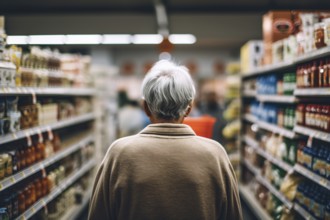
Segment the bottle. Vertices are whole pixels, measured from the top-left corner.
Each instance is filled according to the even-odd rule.
[[[304,126],[305,124],[304,117],[305,119],[305,105],[303,104],[299,104],[296,109],[296,121],[298,125]]]
[[[324,65],[323,60],[320,60],[320,63],[318,69],[319,76],[318,77],[318,87],[323,87],[324,71]]]
[[[19,209],[19,213],[21,214],[26,210],[25,201],[25,196],[24,191],[19,191],[18,193],[18,197],[19,207],[18,205]]]
[[[326,220],[330,220],[330,201],[328,201],[328,202],[325,209],[325,218],[324,219]]]
[[[18,192],[16,191],[15,190],[12,194],[12,210],[13,218],[17,217],[19,214],[19,209]]]
[[[25,167],[26,169],[26,159],[27,153],[26,153],[24,148],[21,148],[20,151],[20,168],[22,171]]]
[[[6,170],[5,165],[5,161],[3,157],[4,156],[0,154],[0,180],[2,180],[5,176],[5,168]]]
[[[297,147],[295,143],[296,142],[290,141],[290,143],[288,155],[288,162],[292,165],[294,165],[296,162],[297,151]]]
[[[311,79],[310,83],[311,81],[310,87],[312,88],[316,88],[318,83],[318,73],[319,75],[318,70],[317,63],[318,62],[314,61],[312,66],[311,67],[311,77],[310,81]]]
[[[329,83],[328,76],[329,78],[328,71],[329,71],[328,68],[329,58],[327,58],[324,62],[323,67],[323,71],[324,69],[323,74],[323,78],[322,83],[323,87],[327,87],[329,86],[328,81]]]
[[[37,179],[34,181],[34,185],[36,192],[36,200],[38,200],[42,198],[43,197],[42,192],[42,181],[41,179]]]

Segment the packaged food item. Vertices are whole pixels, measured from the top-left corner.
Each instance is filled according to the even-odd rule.
[[[315,47],[318,49],[327,46],[325,42],[325,23],[321,22],[319,23],[315,23],[314,26],[314,41]]]
[[[280,191],[285,197],[291,201],[292,201],[295,199],[297,191],[297,188],[300,182],[301,183],[303,180],[303,178],[297,175],[291,174],[287,175],[286,175],[280,187]]]

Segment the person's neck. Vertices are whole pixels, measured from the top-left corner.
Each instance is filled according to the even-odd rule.
[[[169,119],[171,120],[166,119],[162,119],[150,118],[150,120],[152,124],[161,123],[169,123],[178,124],[182,124],[183,120],[183,118],[177,119]]]

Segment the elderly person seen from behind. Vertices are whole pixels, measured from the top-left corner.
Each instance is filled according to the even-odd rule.
[[[175,64],[169,61],[162,60],[157,62],[145,77],[142,87],[144,109],[152,124],[143,129],[140,133],[117,140],[111,145],[98,170],[93,189],[89,213],[89,220],[103,220],[107,219],[116,220],[191,220],[242,219],[242,214],[238,191],[237,181],[234,172],[224,148],[217,141],[197,136],[189,126],[182,124],[183,120],[190,112],[195,95],[195,90],[193,82],[186,68]]]

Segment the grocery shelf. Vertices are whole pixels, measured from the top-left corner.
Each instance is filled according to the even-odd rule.
[[[256,68],[257,69],[244,73],[242,73],[242,77],[243,79],[246,78],[253,76],[263,75],[264,74],[276,72],[282,70],[288,69],[294,67],[294,62],[292,61],[284,61],[276,64],[268,65]]]
[[[278,103],[295,103],[297,101],[295,97],[294,96],[284,95],[257,95],[257,100],[261,102],[265,102]]]
[[[0,192],[12,186],[26,178],[42,170],[52,164],[64,158],[72,153],[76,151],[90,142],[93,141],[93,135],[89,135],[87,136],[81,140],[63,150],[60,151],[53,156],[50,157],[27,168],[19,172],[0,181]]]
[[[260,174],[260,170],[257,168],[255,166],[245,159],[244,158],[243,163],[255,176],[257,181],[261,183],[263,185],[274,195],[279,199],[281,200],[283,204],[290,209],[291,209],[293,205],[294,204],[290,201],[280,192],[266,179]]]
[[[243,97],[255,97],[257,94],[256,90],[243,90],[242,95],[243,93]]]
[[[254,148],[259,148],[258,142],[254,139],[247,135],[244,135],[243,138],[244,142],[250,146]]]
[[[294,94],[296,96],[312,97],[319,96],[325,97],[330,96],[330,88],[310,88],[308,89],[295,89]]]
[[[88,113],[83,115],[71,117],[49,125],[44,125],[31,128],[22,130],[12,133],[7,134],[2,136],[0,136],[0,145],[6,143],[11,142],[15,140],[21,139],[29,136],[34,135],[51,130],[57,129],[77,124],[84,122],[86,122],[95,118],[95,114],[93,113]]]
[[[330,55],[330,46],[328,46],[326,47],[312,51],[308,53],[299,56],[293,61],[296,63],[301,63],[310,61],[316,59],[324,57]]]
[[[274,195],[288,208],[291,209],[293,207],[293,203],[290,201],[278,190],[265,178],[260,175],[257,175],[256,177],[257,181],[261,183],[263,185]]]
[[[267,130],[274,133],[277,133],[285,137],[292,139],[295,137],[295,133],[292,131],[278,126],[274,124],[266,123],[268,122],[258,121],[258,123],[257,123],[259,127],[265,130]]]
[[[293,171],[294,169],[292,166],[282,160],[275,157],[258,146],[258,143],[250,137],[246,135],[243,138],[243,139],[247,144],[255,149],[257,153],[263,157],[284,170],[289,173]]]
[[[95,89],[87,88],[78,88],[70,87],[66,88],[54,87],[55,88],[49,87],[42,88],[30,87],[2,87],[4,88],[0,88],[0,96],[7,95],[40,95],[38,96],[45,95],[68,96],[92,96],[96,94],[96,90]]]
[[[324,187],[329,190],[330,190],[330,180],[328,180],[325,178],[309,170],[301,165],[297,164],[295,164],[294,169],[297,172],[313,181],[318,184]]]
[[[298,125],[295,125],[294,130],[297,134],[298,133],[318,139],[328,142],[330,142],[330,133],[324,132],[309,128]]]
[[[254,116],[254,115],[247,113],[243,115],[243,118],[247,121],[251,122],[252,123],[257,123],[258,120],[257,117]]]
[[[260,169],[256,168],[252,163],[245,159],[243,159],[243,164],[256,176],[260,175]]]
[[[81,204],[76,204],[72,207],[70,207],[64,215],[64,216],[61,217],[60,220],[69,220],[67,219],[73,220],[78,219],[79,216],[84,209],[85,208],[86,208],[90,200],[90,198],[92,194],[92,187],[90,187],[90,189],[86,192],[84,194],[83,199]]]
[[[75,172],[64,180],[50,192],[50,194],[39,200],[35,203],[28,209],[22,214],[18,217],[15,219],[20,220],[25,220],[30,218],[31,217],[44,207],[64,191],[71,185],[86,173],[94,167],[96,163],[94,160],[90,160],[89,162],[82,166],[79,170]]]
[[[312,51],[312,52],[301,55],[294,59],[289,61],[284,61],[276,64],[268,65],[257,68],[254,70],[244,73],[242,73],[242,79],[247,78],[253,76],[263,75],[264,74],[277,72],[277,71],[289,69],[294,67],[298,64],[320,58],[330,55],[330,46],[327,47]]]
[[[243,185],[239,185],[239,191],[242,199],[246,201],[246,203],[250,208],[250,209],[256,216],[259,220],[272,220],[271,216],[265,210],[256,199],[252,192],[250,191],[248,187]]]
[[[306,210],[297,203],[295,203],[294,206],[294,210],[299,213],[303,218],[304,216],[304,219],[309,220],[318,220],[315,218]]]

